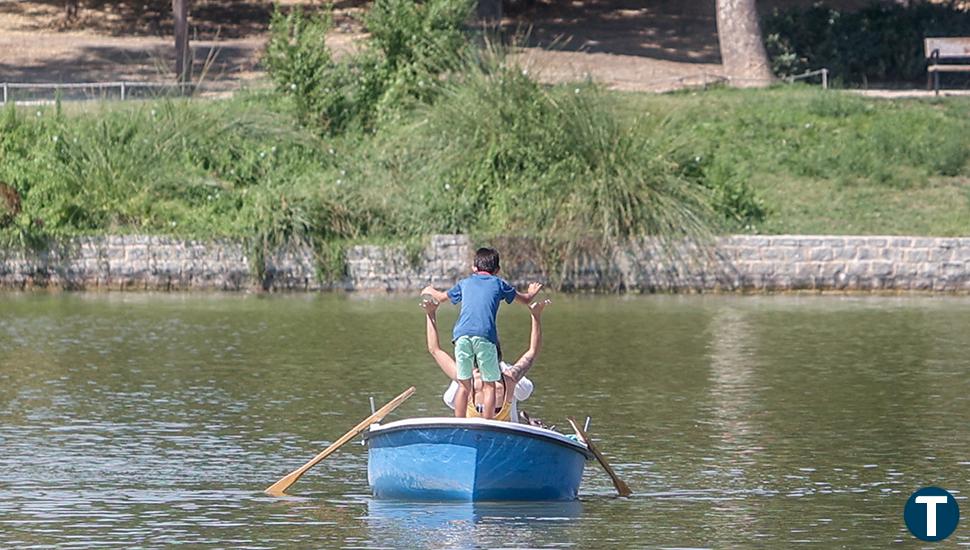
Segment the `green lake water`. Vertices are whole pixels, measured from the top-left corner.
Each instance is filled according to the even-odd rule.
[[[366,479],[366,449],[354,441],[307,473],[283,500],[267,497],[261,490],[300,465],[369,414],[368,396],[381,404],[413,384],[418,393],[388,419],[450,414],[440,399],[447,381],[424,350],[422,314],[415,298],[353,295],[103,294],[0,294],[0,547],[199,546],[250,548],[689,547],[693,548],[817,546],[859,548],[919,545],[902,522],[903,503],[920,486],[937,485],[953,491],[967,516],[970,485],[970,299],[957,297],[681,296],[555,297],[545,316],[545,348],[531,373],[536,393],[520,407],[566,430],[565,415],[592,416],[590,431],[635,496],[615,499],[609,480],[593,461],[588,464],[578,502],[558,504],[437,504],[373,501]],[[525,350],[529,317],[522,306],[503,306],[498,325],[507,357]],[[944,546],[970,545],[970,520],[966,517]],[[456,312],[450,306],[440,315],[445,343]]]

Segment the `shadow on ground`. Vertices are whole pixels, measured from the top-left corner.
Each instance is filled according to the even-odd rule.
[[[30,64],[0,62],[0,74],[5,81],[14,82],[52,83],[113,81],[120,80],[160,81],[171,80],[175,70],[171,68],[175,47],[160,44],[149,47],[141,46],[129,47],[86,45],[75,49],[71,55],[52,58]],[[213,48],[197,42],[193,48],[193,77],[200,78],[208,65],[204,77],[205,81],[237,80],[245,74],[259,70],[257,48],[246,45],[218,45]],[[210,55],[214,56],[211,63],[206,63]]]

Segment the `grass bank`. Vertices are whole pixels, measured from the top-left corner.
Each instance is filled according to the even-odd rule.
[[[954,98],[939,101],[866,99],[845,93],[790,87],[757,91],[713,90],[660,95],[608,92],[589,85],[544,88],[527,79],[518,81],[513,70],[496,83],[494,72],[442,92],[444,99],[373,129],[328,136],[299,125],[286,100],[272,94],[250,94],[219,102],[169,100],[4,109],[0,115],[0,180],[16,191],[20,205],[0,206],[1,233],[8,242],[83,234],[146,233],[198,238],[227,237],[247,239],[260,249],[296,241],[313,242],[323,254],[339,251],[340,244],[355,241],[416,242],[435,232],[534,234],[573,243],[591,236],[608,240],[638,234],[713,227],[715,232],[970,235],[970,100]]]
[[[808,88],[779,88],[762,91],[721,90],[660,95],[628,94],[622,102],[631,117],[647,111],[658,118],[657,130],[681,136],[685,152],[695,151],[702,178],[734,178],[746,182],[765,211],[760,222],[727,224],[725,230],[771,234],[875,234],[951,236],[970,235],[970,98],[885,100],[864,98],[847,92],[825,91]]]

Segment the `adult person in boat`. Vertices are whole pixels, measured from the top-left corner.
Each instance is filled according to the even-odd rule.
[[[545,298],[529,305],[531,320],[531,331],[529,348],[512,366],[502,361],[500,365],[502,376],[500,381],[496,383],[495,396],[496,409],[493,420],[519,422],[519,414],[517,408],[517,401],[527,399],[532,393],[534,385],[525,375],[531,369],[540,350],[542,341],[541,322],[542,311],[552,302]],[[440,347],[436,316],[436,312],[439,304],[430,300],[422,300],[421,307],[426,311],[426,333],[428,350],[442,371],[453,381],[442,398],[449,407],[454,408],[455,395],[458,389],[456,360]],[[467,417],[481,417],[480,404],[484,402],[483,386],[480,373],[477,367],[473,371],[473,397],[468,402]]]

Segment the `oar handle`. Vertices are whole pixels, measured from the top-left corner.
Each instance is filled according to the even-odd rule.
[[[304,465],[285,476],[264,491],[268,494],[274,496],[280,496],[308,470],[373,424],[378,422],[395,409],[416,392],[415,387],[412,386],[362,421]]]

